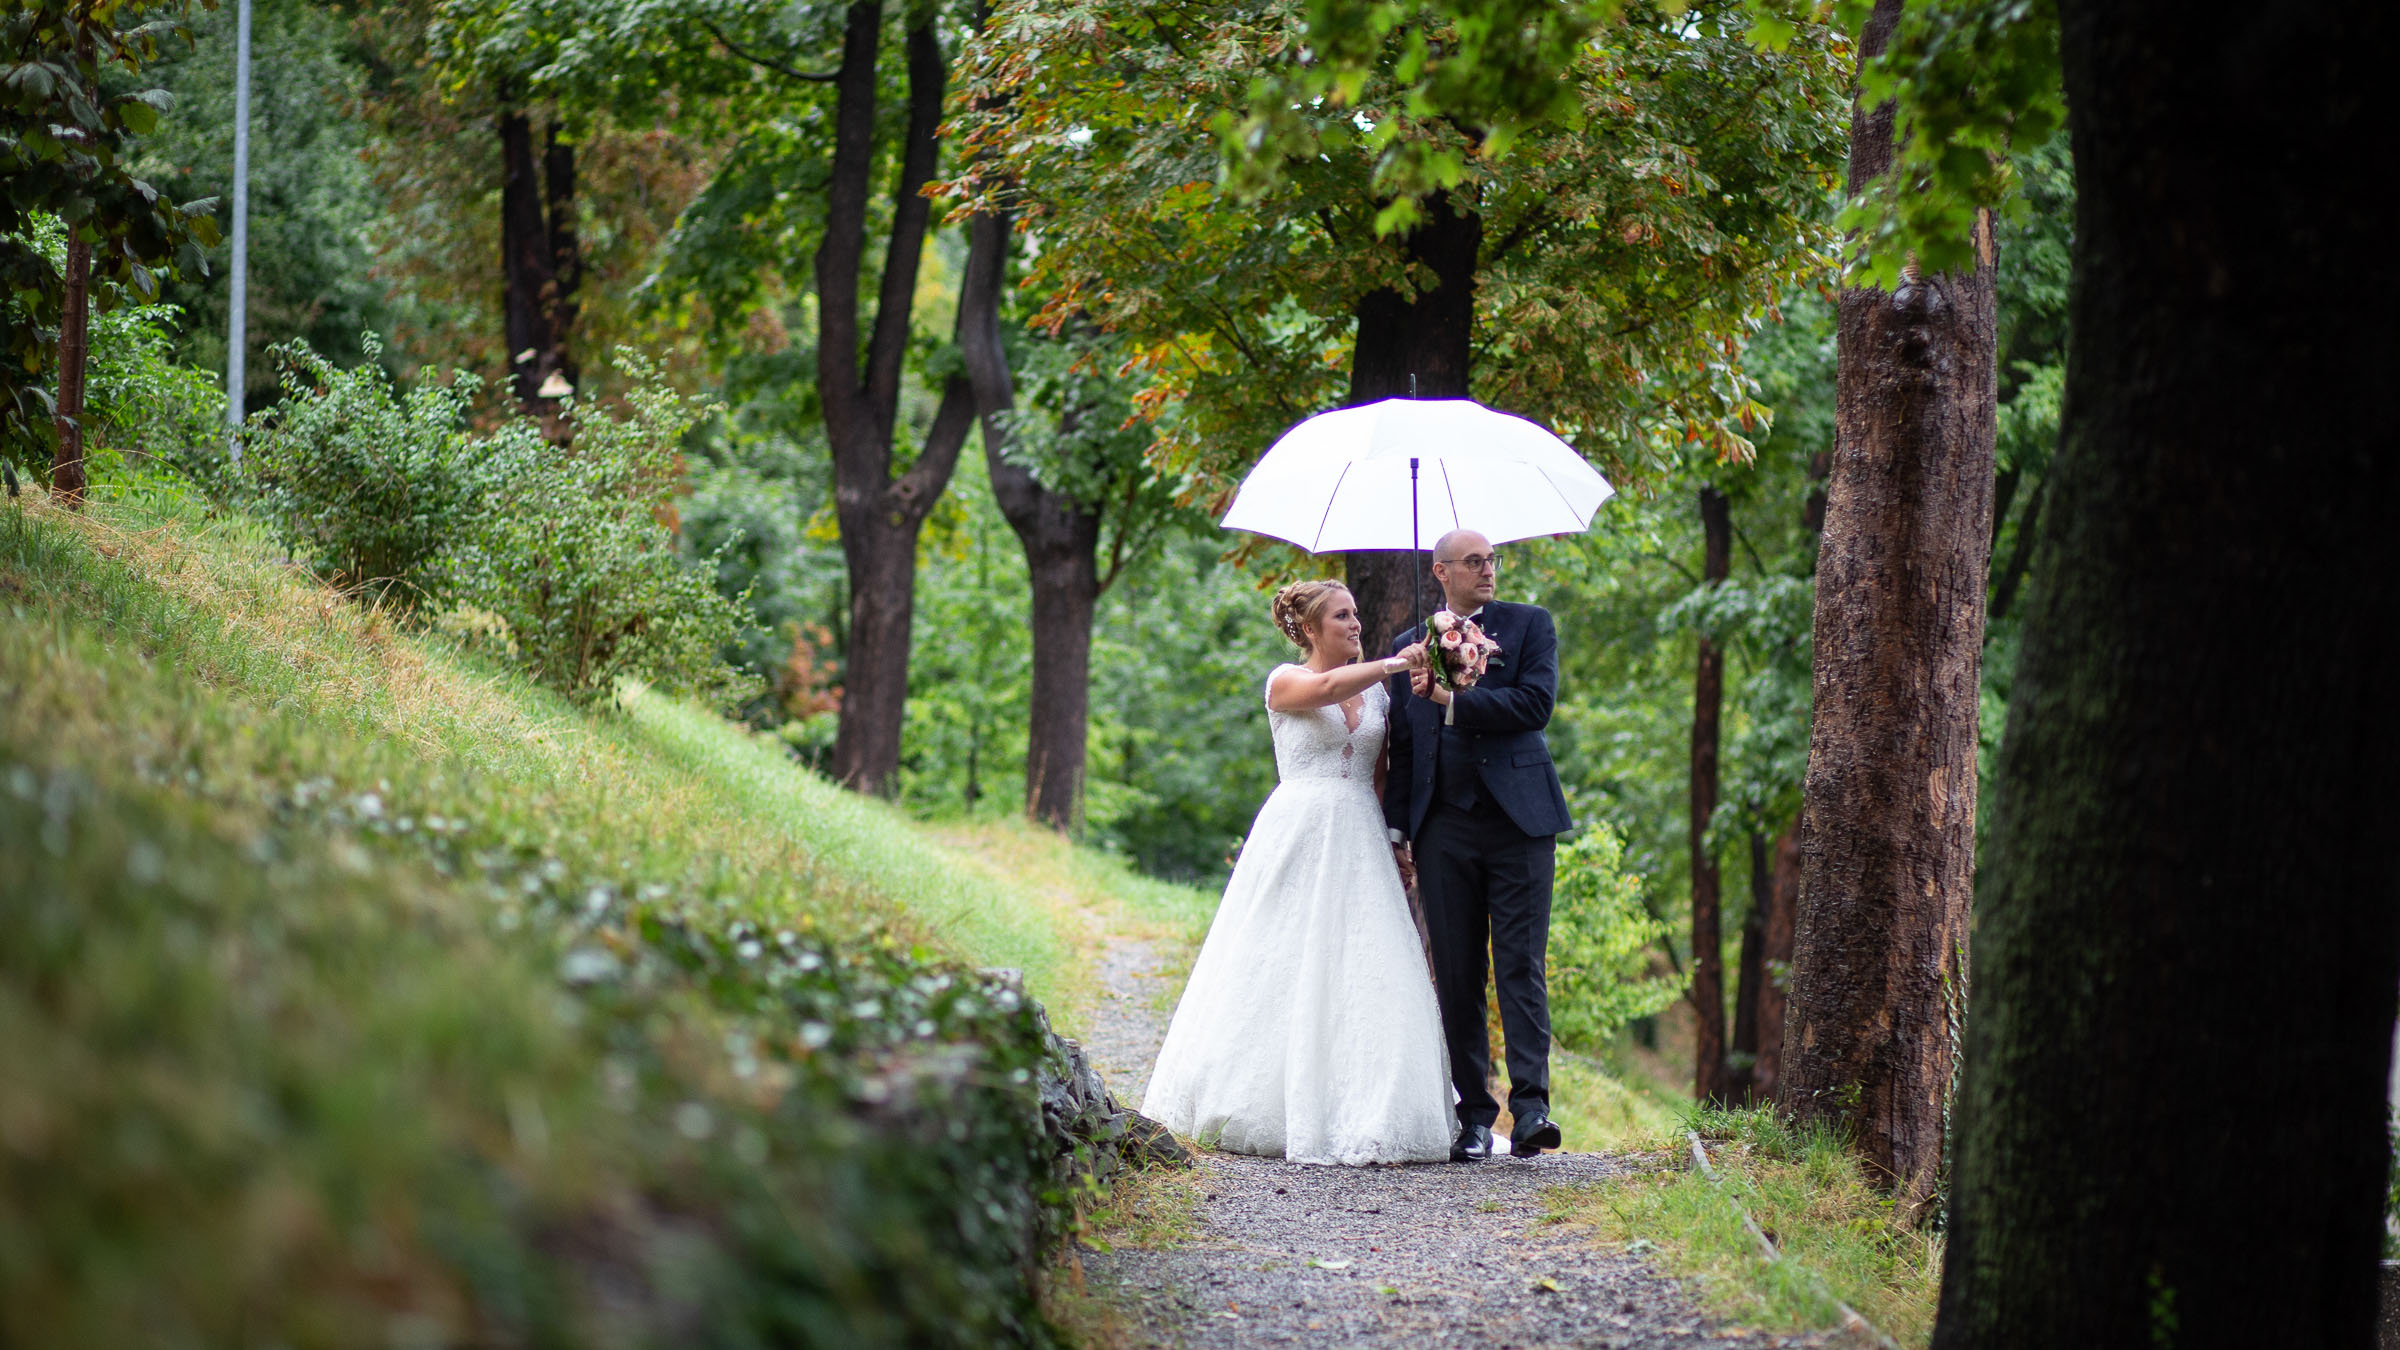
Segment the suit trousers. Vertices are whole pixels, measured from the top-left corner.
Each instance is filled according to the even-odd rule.
[[[1490,1090],[1491,1054],[1486,1014],[1487,944],[1504,1035],[1512,1115],[1548,1109],[1550,1028],[1545,967],[1555,861],[1554,836],[1528,836],[1488,799],[1466,812],[1439,801],[1429,809],[1412,847],[1433,962],[1437,997],[1462,1124],[1494,1125],[1499,1107]]]

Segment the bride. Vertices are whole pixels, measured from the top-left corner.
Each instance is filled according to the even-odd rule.
[[[1338,583],[1314,580],[1286,587],[1274,598],[1274,618],[1306,660],[1276,667],[1265,687],[1280,783],[1258,813],[1166,1035],[1141,1110],[1182,1135],[1234,1152],[1345,1165],[1447,1160],[1454,1123],[1446,1057],[1435,997],[1378,805],[1389,697],[1384,679],[1425,662],[1421,645],[1380,662],[1360,662],[1360,620],[1352,595]]]

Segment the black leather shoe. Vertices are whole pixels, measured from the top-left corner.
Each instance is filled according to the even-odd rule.
[[[1557,1124],[1548,1117],[1546,1112],[1537,1111],[1517,1118],[1512,1129],[1511,1155],[1521,1158],[1530,1158],[1547,1149],[1554,1150],[1560,1148],[1563,1142],[1562,1134]]]
[[[1450,1151],[1451,1160],[1455,1162],[1479,1161],[1487,1159],[1492,1155],[1493,1143],[1490,1128],[1482,1125],[1469,1124],[1462,1125]]]

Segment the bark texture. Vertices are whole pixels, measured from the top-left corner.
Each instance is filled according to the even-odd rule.
[[[1786,1113],[1840,1126],[1903,1204],[1921,1207],[1937,1187],[1953,1055],[1948,1013],[1958,990],[1972,889],[1976,821],[1978,705],[1996,437],[1994,249],[1988,217],[1977,223],[1973,272],[1920,276],[1912,268],[1896,291],[1851,287],[1838,299],[1836,438],[1817,573],[1812,727],[1801,831],[1803,870],[1779,1100]],[[1886,171],[1893,150],[1890,108],[1854,108],[1850,176],[1854,191]],[[1861,53],[1880,51],[1900,13],[1900,0],[1877,0]]]
[[[836,779],[871,796],[889,794],[898,762],[907,692],[917,540],[928,511],[946,488],[975,417],[975,395],[964,373],[949,380],[915,463],[896,475],[892,449],[912,304],[931,207],[920,191],[934,171],[947,68],[929,10],[906,33],[907,114],[875,314],[864,336],[859,301],[874,157],[881,5],[853,4],[846,11],[843,61],[836,82],[833,161],[826,190],[826,228],[814,261],[820,312],[815,376],[833,457],[835,505],[850,586],[849,643],[833,764]]]
[[[1717,803],[1724,671],[1723,652],[1705,634],[1698,639],[1689,768],[1687,833],[1692,881],[1692,976],[1690,997],[1696,1012],[1694,1094],[1702,1102],[1727,1102],[1732,1081],[1727,1060],[1721,926],[1722,903],[1720,871],[1706,836]],[[1723,493],[1711,485],[1700,489],[1698,498],[1704,533],[1703,585],[1714,587],[1730,575],[1731,530],[1729,504]]]
[[[1413,295],[1388,287],[1370,292],[1359,300],[1348,401],[1351,406],[1412,394],[1427,398],[1470,398],[1475,279],[1482,239],[1482,218],[1476,211],[1458,209],[1445,194],[1428,200],[1422,221],[1403,240],[1404,253],[1435,284]],[[1418,554],[1405,550],[1374,550],[1345,554],[1345,581],[1357,601],[1370,652],[1381,651],[1380,642],[1421,619],[1440,603],[1439,594]],[[1429,560],[1435,536],[1423,538],[1421,557]]]
[[[2270,9],[2147,2],[2062,5],[2062,54],[2078,191],[2065,414],[2039,548],[2023,601],[2024,633],[1988,839],[1937,1346],[2370,1346],[2387,1167],[2384,1098],[2400,965],[2395,621],[2400,621],[2400,462],[2381,400],[2344,393],[2390,387],[2398,277],[2385,259],[2390,221],[2379,176],[2359,171],[2393,143],[2387,60],[2400,36],[2392,6],[2348,3],[2293,17]]]
[[[982,423],[986,463],[996,501],[1026,553],[1031,593],[1032,656],[1025,806],[1028,817],[1063,832],[1079,824],[1087,757],[1091,637],[1097,602],[1103,588],[1098,559],[1102,520],[1097,509],[1044,486],[1030,468],[1009,461],[1007,415],[1013,408],[1013,383],[1000,333],[1000,298],[1012,228],[1007,214],[985,213],[969,222],[969,257],[960,300],[958,338]]]
[[[66,251],[63,296],[58,343],[57,397],[55,406],[56,436],[50,486],[55,499],[69,507],[80,508],[88,486],[83,423],[86,409],[86,378],[89,348],[89,287],[93,247],[70,232]]]

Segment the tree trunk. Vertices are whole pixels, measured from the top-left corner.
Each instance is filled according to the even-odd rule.
[[[551,345],[539,359],[544,377],[555,371],[571,385],[579,381],[579,371],[572,354],[574,332],[579,316],[578,292],[582,265],[576,215],[576,171],[573,145],[561,138],[555,121],[548,129],[543,162],[544,208],[548,227],[547,239],[552,281],[547,296]]]
[[[86,376],[89,344],[89,285],[93,247],[70,230],[66,251],[63,298],[58,343],[57,396],[55,410],[57,440],[51,475],[51,489],[55,500],[74,509],[82,505],[88,484],[85,457]]]
[[[1727,1102],[1731,1087],[1726,1051],[1721,922],[1721,879],[1706,836],[1716,806],[1719,783],[1719,744],[1723,691],[1723,654],[1711,637],[1704,635],[1698,639],[1690,759],[1688,836],[1692,890],[1692,980],[1690,997],[1696,1013],[1694,1096],[1702,1102]],[[1699,489],[1699,508],[1705,532],[1703,584],[1713,588],[1730,576],[1731,529],[1728,501],[1717,488],[1710,486]]]
[[[2373,1345],[2387,1150],[2384,1100],[2400,967],[2400,889],[2391,860],[2400,814],[2400,720],[2391,692],[2400,609],[2400,461],[2381,399],[2336,393],[2387,388],[2399,355],[2389,317],[2399,303],[2379,176],[2358,171],[2394,140],[2383,55],[2400,42],[2400,13],[2388,5],[2342,4],[2309,14],[2123,1],[2062,6],[2062,60],[2078,184],[2064,418],[2033,572],[1977,915],[1976,987],[1958,1108],[1955,1180],[1936,1347]]]
[[[917,274],[930,221],[930,203],[919,193],[935,169],[947,66],[928,10],[908,32],[906,60],[909,108],[872,331],[862,344],[859,301],[876,115],[881,6],[862,2],[847,8],[843,60],[837,79],[833,160],[825,192],[826,226],[815,260],[820,322],[815,376],[833,459],[836,507],[850,588],[849,642],[833,764],[836,779],[863,793],[888,796],[895,783],[906,704],[917,540],[925,517],[946,487],[974,418],[975,396],[965,375],[951,377],[913,466],[894,477],[892,447]]]
[[[1436,285],[1413,298],[1392,287],[1369,292],[1358,301],[1348,406],[1412,395],[1428,398],[1470,398],[1475,279],[1482,238],[1481,214],[1457,209],[1447,193],[1428,198],[1420,224],[1403,239],[1404,254],[1438,280]],[[1406,550],[1373,550],[1345,554],[1345,581],[1357,602],[1370,656],[1381,653],[1383,643],[1440,605],[1440,597],[1418,555]],[[1422,539],[1422,556],[1428,558],[1436,539],[1431,534]]]
[[[1784,830],[1773,845],[1768,916],[1763,935],[1763,971],[1755,1002],[1759,1041],[1753,1091],[1754,1101],[1775,1101],[1781,1081],[1787,1019],[1787,999],[1801,871],[1801,854],[1796,824]]]
[[[1096,564],[1101,522],[1096,513],[1080,510],[1060,494],[1044,491],[1033,531],[1022,531],[1031,575],[1033,662],[1025,808],[1030,818],[1064,832],[1079,822],[1086,759],[1091,639],[1099,587]]]
[[[532,412],[540,409],[536,394],[543,381],[542,361],[557,346],[549,309],[556,284],[550,235],[543,217],[543,185],[528,118],[524,112],[511,107],[499,115],[497,127],[502,155],[501,241],[503,281],[503,322],[507,361],[513,392],[522,406]]]
[[[1751,905],[1744,924],[1739,954],[1727,1098],[1736,1105],[1752,1106],[1760,1095],[1757,1071],[1760,1047],[1760,997],[1766,974],[1765,943],[1773,892],[1766,836],[1754,829],[1749,835]]]
[[[1836,443],[1819,559],[1814,625],[1814,700],[1801,836],[1803,871],[1780,1099],[1785,1112],[1842,1128],[1904,1205],[1920,1208],[1938,1187],[1945,1106],[1954,1059],[1947,1018],[1966,938],[1975,845],[1978,701],[1996,433],[1994,249],[1988,216],[1977,223],[1973,272],[1918,277],[1912,265],[1897,292],[1848,288],[1838,301]],[[1892,153],[1892,111],[1854,107],[1850,172],[1854,192],[1885,171]],[[1860,49],[1879,51],[1900,15],[1901,0],[1878,0]]]
[[[1033,666],[1030,695],[1025,810],[1029,817],[1062,832],[1078,823],[1086,768],[1091,638],[1100,584],[1097,554],[1102,526],[1099,512],[1042,485],[1032,470],[1007,460],[1007,415],[1013,408],[1013,381],[1001,339],[999,308],[1011,227],[1008,215],[987,212],[969,220],[969,260],[961,289],[958,324],[960,348],[982,421],[987,469],[997,503],[1025,551],[1030,580]]]

